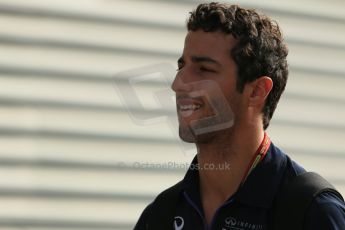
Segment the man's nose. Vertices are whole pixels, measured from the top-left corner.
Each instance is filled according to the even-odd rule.
[[[176,75],[174,80],[171,86],[172,90],[176,92],[187,92],[192,91],[192,86],[190,76],[187,72],[178,72]]]

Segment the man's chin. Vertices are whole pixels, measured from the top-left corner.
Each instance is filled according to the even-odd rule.
[[[191,130],[181,129],[180,127],[179,131],[179,135],[181,140],[188,143],[194,143],[196,142],[196,138],[192,132]]]
[[[189,128],[181,128],[180,126],[179,131],[179,135],[181,140],[187,143],[205,143],[209,142],[214,139],[215,133],[211,132],[197,135],[188,127]]]

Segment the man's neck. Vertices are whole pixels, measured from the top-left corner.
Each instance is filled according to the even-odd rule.
[[[216,141],[205,144],[198,144],[198,155],[197,153],[198,163],[202,170],[199,170],[200,187],[200,191],[206,217],[209,223],[214,213],[215,209],[225,202],[228,198],[236,192],[240,185],[244,177],[248,167],[252,160],[264,137],[264,132],[259,129],[251,132],[239,133],[224,135],[217,137]]]

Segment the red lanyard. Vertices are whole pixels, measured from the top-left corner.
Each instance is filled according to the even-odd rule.
[[[263,140],[260,145],[258,149],[254,155],[242,179],[241,185],[242,184],[246,181],[246,180],[249,175],[252,171],[265,156],[269,148],[271,142],[270,139],[266,133],[265,132]]]

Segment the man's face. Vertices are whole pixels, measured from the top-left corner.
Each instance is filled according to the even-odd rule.
[[[232,35],[227,35],[220,32],[204,32],[200,30],[187,32],[183,53],[181,57],[178,61],[178,71],[172,87],[176,94],[177,111],[179,122],[179,132],[181,139],[187,142],[208,142],[218,134],[230,130],[235,124],[235,119],[240,115],[242,100],[241,94],[237,92],[236,88],[237,70],[236,64],[232,58],[230,53],[236,42]]]

